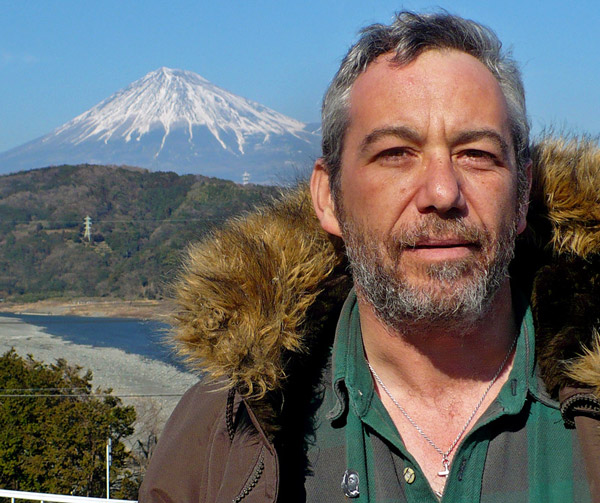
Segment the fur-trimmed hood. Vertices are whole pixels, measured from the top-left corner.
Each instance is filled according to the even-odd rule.
[[[233,220],[201,242],[191,247],[181,275],[175,286],[179,309],[175,317],[174,339],[178,350],[194,368],[212,379],[233,387],[248,399],[261,406],[289,385],[291,375],[313,357],[314,347],[333,335],[338,309],[351,285],[340,240],[329,235],[322,230],[314,213],[307,187],[301,186],[282,195],[280,199],[245,216]],[[549,137],[532,146],[534,180],[528,230],[519,241],[511,272],[531,295],[536,331],[536,346],[541,372],[550,392],[555,395],[564,383],[592,386],[600,397],[600,346],[596,330],[600,325],[600,151],[596,142],[589,139],[558,139]],[[268,404],[264,412],[268,416],[274,410]]]

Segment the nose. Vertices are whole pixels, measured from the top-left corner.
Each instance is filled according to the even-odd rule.
[[[454,212],[463,213],[466,208],[466,203],[462,188],[462,180],[460,174],[453,165],[452,160],[449,155],[438,155],[425,161],[421,174],[418,191],[416,198],[416,203],[419,211],[423,213],[434,212],[445,214],[449,212]]]

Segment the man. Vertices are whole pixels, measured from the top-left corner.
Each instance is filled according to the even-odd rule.
[[[445,14],[424,15],[401,13],[391,26],[369,26],[344,60],[325,97],[323,108],[323,156],[315,165],[309,188],[318,220],[332,241],[315,229],[301,192],[230,227],[193,251],[180,285],[179,341],[185,354],[221,385],[195,387],[184,398],[166,428],[140,494],[140,501],[392,501],[402,502],[591,501],[595,473],[586,479],[581,443],[575,432],[564,427],[558,405],[539,379],[534,354],[534,330],[545,333],[541,320],[536,328],[521,288],[530,289],[526,273],[510,280],[508,272],[517,235],[524,232],[532,175],[523,88],[515,62],[501,52],[496,35],[478,24]],[[344,283],[337,237],[343,241],[354,283],[338,318],[331,315]],[[590,339],[599,309],[596,290],[589,290],[587,324],[579,331]],[[597,264],[600,242],[597,238],[585,249],[570,247],[591,264]],[[594,365],[577,383],[596,387],[600,382]],[[594,394],[572,394],[573,403],[598,404]],[[599,277],[597,265],[584,274]],[[578,340],[570,357],[582,351]],[[578,244],[587,231],[578,229]]]

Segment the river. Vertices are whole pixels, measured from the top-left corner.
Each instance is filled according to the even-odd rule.
[[[168,331],[168,325],[152,320],[142,320],[122,318],[85,317],[71,316],[7,314],[3,313],[2,316],[17,318],[28,324],[34,325],[44,329],[46,333],[54,335],[72,343],[97,347],[111,347],[119,349],[131,354],[136,354],[176,366],[180,369],[184,369],[165,342]]]

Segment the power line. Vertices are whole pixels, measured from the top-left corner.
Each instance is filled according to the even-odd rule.
[[[160,393],[126,394],[57,394],[51,393],[53,394],[0,394],[0,398],[56,398],[63,397],[72,398],[76,397],[99,398],[106,398],[110,397],[115,398],[133,398],[156,397],[179,397],[183,396],[183,393]]]
[[[174,219],[135,219],[103,220],[97,220],[96,226],[105,223],[135,223],[144,222],[148,223],[157,222],[172,222],[176,223],[195,222],[204,222],[223,221],[228,219],[230,217],[208,217],[204,218],[196,218]],[[79,226],[82,223],[78,220],[50,220],[46,219],[28,220],[16,220],[5,217],[4,221],[9,221],[12,223],[37,224],[35,223],[60,224],[58,223],[67,224],[74,224]]]
[[[21,392],[46,391],[73,391],[84,390],[88,388],[82,387],[62,387],[60,388],[0,388],[0,392],[4,393],[5,392],[13,392],[11,391],[17,392],[17,391]]]
[[[45,387],[43,388],[0,388],[0,396],[9,395],[14,397],[13,392],[27,392],[31,394],[33,392],[43,392],[44,395],[52,391],[63,392],[60,394],[65,394],[64,392],[77,392],[83,390],[89,391],[82,395],[88,396],[99,396],[104,395],[101,393],[95,393],[86,387],[58,387],[54,388],[50,387]],[[134,389],[137,387],[120,386],[116,389]],[[71,393],[66,396],[76,396]],[[114,394],[114,390],[110,392]],[[104,393],[104,394],[109,395],[108,393]],[[78,396],[81,395],[79,392]]]

